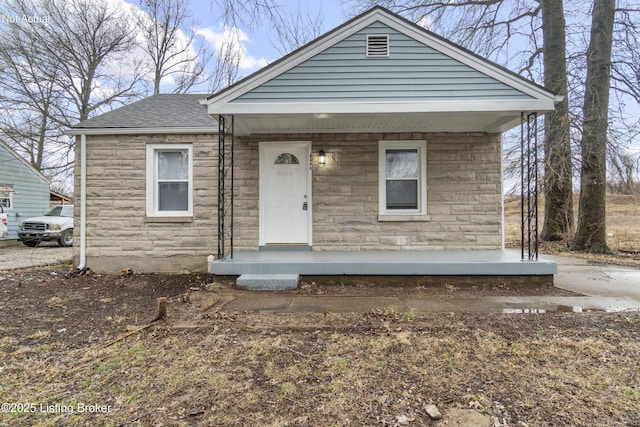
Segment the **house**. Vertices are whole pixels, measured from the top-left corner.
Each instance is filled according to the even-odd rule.
[[[6,213],[8,221],[8,236],[3,240],[13,240],[17,239],[18,224],[21,219],[42,215],[49,210],[49,195],[50,181],[4,142],[0,141],[0,209]]]
[[[57,206],[72,204],[72,198],[70,197],[60,193],[52,190],[51,192],[50,190],[50,207],[53,208]]]
[[[82,202],[76,203],[82,226],[76,228],[76,263],[98,272],[118,272],[125,267],[138,271],[208,271],[215,274],[244,275],[247,282],[262,274],[286,274],[285,282],[302,274],[530,275],[551,282],[556,264],[538,259],[535,221],[537,188],[535,169],[523,168],[527,211],[523,213],[523,245],[521,257],[503,251],[502,133],[519,125],[523,127],[523,147],[535,145],[535,117],[553,109],[556,98],[550,91],[474,54],[382,8],[375,7],[215,95],[156,95],[82,122],[68,132],[78,137],[76,191]],[[529,160],[530,147],[522,154]]]

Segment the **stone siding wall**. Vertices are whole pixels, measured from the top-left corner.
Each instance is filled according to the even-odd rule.
[[[156,272],[207,271],[207,256],[216,252],[217,242],[217,135],[118,135],[114,136],[87,136],[87,267],[96,272],[118,272],[124,268],[131,268],[137,272]],[[193,216],[190,222],[146,222],[146,144],[164,144],[193,144]],[[80,243],[78,222],[75,227],[74,255],[77,263]],[[75,194],[80,196],[80,176],[78,167],[75,182]],[[76,205],[76,218],[79,218],[80,208],[79,201]],[[79,150],[77,150],[76,165],[80,163]]]
[[[235,246],[237,250],[256,250],[258,245],[259,196],[258,145],[260,141],[312,141],[313,163],[313,250],[464,249],[498,249],[502,247],[502,206],[501,137],[497,134],[470,133],[399,133],[395,134],[328,134],[254,135],[236,144],[236,183]],[[427,140],[427,212],[431,216],[429,221],[378,222],[378,144],[379,140]],[[327,163],[319,166],[314,156],[322,148],[327,154]]]
[[[454,249],[499,249],[502,245],[501,135],[476,133],[400,134],[333,134],[257,135],[240,139],[235,143],[235,250],[257,250],[259,241],[259,141],[312,141],[313,161],[313,250]],[[156,272],[207,271],[207,255],[215,254],[217,247],[217,135],[128,135],[124,136],[87,136],[87,266],[94,271],[116,273],[126,267],[138,272]],[[427,140],[427,207],[430,221],[378,222],[378,140]],[[146,144],[193,144],[194,214],[190,222],[145,222],[146,190]],[[327,165],[318,165],[315,155],[322,148],[327,154]],[[77,264],[79,256],[79,223],[75,229],[76,244],[73,249]],[[76,195],[80,195],[80,176],[76,173]],[[79,202],[75,212],[79,219]]]

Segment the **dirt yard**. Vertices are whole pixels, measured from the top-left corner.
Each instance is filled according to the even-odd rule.
[[[349,426],[546,426],[640,426],[640,313],[609,313],[485,314],[395,312],[382,309],[360,314],[316,313],[278,315],[224,311],[224,306],[239,292],[209,276],[183,275],[74,276],[62,267],[0,273],[0,394],[2,406],[0,426],[75,426],[79,425],[132,426]],[[553,293],[554,289],[525,289],[501,284],[464,290],[446,285],[420,286],[409,284],[376,288],[376,294],[410,292],[422,296],[517,295]],[[368,295],[372,289],[357,285],[317,285],[306,283],[297,292],[312,294]],[[157,297],[168,297],[167,322],[123,337],[155,316]]]

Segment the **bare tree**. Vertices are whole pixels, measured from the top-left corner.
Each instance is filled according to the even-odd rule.
[[[276,0],[215,0],[215,2],[222,11],[225,24],[231,27],[237,27],[241,25],[248,26],[252,28],[262,23],[268,24],[271,28],[275,38],[270,37],[272,44],[282,54],[286,54],[300,47],[324,33],[324,19],[321,11],[311,14],[308,7],[300,6],[293,12],[289,9],[284,9]]]
[[[51,172],[52,168],[69,174],[72,164],[73,140],[60,134],[62,129],[87,118],[93,113],[136,96],[135,87],[141,75],[137,65],[128,61],[129,53],[134,45],[134,30],[123,13],[108,4],[87,0],[4,0],[0,5],[3,15],[11,17],[1,29],[0,58],[3,70],[1,107],[7,114],[3,115],[3,132],[9,143],[18,148],[39,170]]]
[[[241,59],[244,53],[244,49],[241,43],[239,31],[236,30],[224,31],[222,40],[217,48],[215,58],[215,66],[210,79],[208,88],[210,93],[214,93],[234,83],[239,77],[239,71]]]
[[[587,74],[584,104],[584,119],[581,146],[582,150],[581,187],[578,222],[576,233],[572,246],[575,249],[598,253],[610,252],[606,242],[606,155],[608,123],[610,76],[615,8],[615,0],[599,0],[594,3],[592,18],[590,43],[587,53]]]
[[[56,82],[59,72],[56,64],[49,65],[40,54],[38,45],[31,40],[22,38],[20,32],[12,28],[5,28],[0,39],[0,65],[3,77],[0,81],[0,92],[2,96],[0,102],[0,134],[4,140],[26,158],[37,169],[44,172],[51,172],[60,166],[57,161],[51,161],[51,154],[45,148],[57,143],[56,136],[61,130],[50,117],[59,107],[60,98]]]
[[[544,159],[544,188],[545,206],[543,228],[540,236],[542,240],[550,241],[563,239],[572,233],[574,229],[572,167],[568,90],[566,56],[566,43],[564,10],[562,0],[541,0],[544,64],[544,78],[545,86],[564,98],[556,106],[555,111],[545,114]]]
[[[139,4],[141,9],[140,13],[136,13],[136,21],[144,39],[142,47],[151,60],[154,90],[154,94],[160,93],[160,85],[163,78],[173,77],[173,93],[186,93],[195,85],[208,79],[207,66],[212,56],[201,44],[197,44],[195,39],[196,31],[192,30],[186,33],[183,29],[187,23],[189,16],[188,3],[180,0],[140,0]]]
[[[246,25],[253,28],[262,22],[275,22],[279,12],[280,6],[276,0],[213,0],[218,6],[222,12],[225,25],[232,27],[238,27],[241,25]]]
[[[281,54],[286,54],[304,45],[314,39],[323,34],[324,20],[321,12],[319,10],[314,16],[308,12],[300,9],[290,14],[278,14],[273,17],[274,21],[273,24],[276,40],[272,40],[272,43]]]

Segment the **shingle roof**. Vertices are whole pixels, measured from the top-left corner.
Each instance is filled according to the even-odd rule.
[[[201,105],[199,101],[206,98],[208,94],[158,94],[94,117],[74,125],[72,129],[110,129],[161,128],[211,128],[217,130],[217,121],[208,114],[206,106]]]

